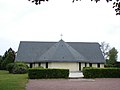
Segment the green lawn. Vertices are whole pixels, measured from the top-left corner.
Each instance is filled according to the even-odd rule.
[[[4,71],[0,70],[0,90],[25,90],[26,83],[28,82],[28,75],[26,74],[9,74],[8,71]]]

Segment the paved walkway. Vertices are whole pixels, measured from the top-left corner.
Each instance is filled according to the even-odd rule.
[[[109,78],[107,79],[45,79],[33,80],[29,80],[28,84],[27,85],[26,90],[120,90],[120,78]]]

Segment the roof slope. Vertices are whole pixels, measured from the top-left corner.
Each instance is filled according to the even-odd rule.
[[[62,40],[58,41],[60,42],[34,42],[24,41],[20,42],[19,49],[18,47],[18,52],[16,57],[16,61],[33,62],[40,62],[38,61],[43,62],[55,61],[57,62],[62,61],[60,62],[66,61],[71,62],[69,61],[74,62],[82,62],[86,61],[84,62],[97,63],[103,63],[105,62],[104,58],[100,49],[100,45],[97,43],[93,43],[77,42],[65,42]]]
[[[68,42],[69,45],[73,47],[74,47],[74,49],[83,55],[84,55],[85,59],[86,57],[88,61],[89,60],[90,63],[105,63],[105,59],[104,58],[101,50],[100,47],[99,43],[95,43],[83,42]]]
[[[56,43],[42,55],[40,57],[38,61],[44,61],[42,62],[46,61],[49,62],[53,61],[58,62],[64,62],[62,61],[67,62],[76,62],[74,61],[79,62],[87,62],[87,61],[83,55],[82,55],[74,49],[69,45],[62,40],[61,40],[57,43]]]

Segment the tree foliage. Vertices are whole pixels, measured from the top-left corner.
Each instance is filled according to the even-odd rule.
[[[113,8],[115,9],[116,13],[116,15],[120,15],[120,1],[118,0],[106,0],[107,3],[111,1],[115,1],[113,3]],[[41,1],[45,2],[46,1],[50,1],[48,0],[29,0],[27,1],[32,1],[30,2],[37,4],[35,5],[40,5],[41,3]],[[99,3],[97,2],[101,0],[90,0],[92,1],[96,1],[94,2]],[[73,4],[75,1],[82,1],[80,0],[72,0]]]
[[[5,69],[4,70],[6,69],[6,65],[10,63],[13,63],[15,60],[15,52],[14,49],[13,51],[11,47],[9,50],[8,48],[8,52],[7,50],[3,56],[1,65],[1,69]]]
[[[105,42],[101,42],[101,50],[103,54],[105,60],[106,60],[108,56],[108,52],[110,49],[110,48],[109,44]]]
[[[118,55],[117,57],[118,52],[115,48],[114,46],[111,50],[109,50],[108,54],[108,58],[107,63],[106,61],[107,66],[116,66],[117,59]]]
[[[7,66],[6,67],[9,72],[9,73],[18,74],[23,74],[28,72],[28,67],[25,63],[19,62],[14,62],[16,63],[11,63],[7,64]]]
[[[0,69],[1,69],[2,57],[1,55],[0,58]]]
[[[116,13],[116,15],[120,15],[120,0],[106,0],[107,3],[111,1],[113,1],[113,8],[115,9]],[[97,3],[101,0],[92,0],[90,1],[95,1]],[[71,2],[77,1],[79,0],[74,0]],[[81,1],[82,0],[80,0],[80,1]]]
[[[37,4],[35,5],[40,5],[41,3],[41,1],[46,2],[44,1],[49,1],[47,0],[29,0],[27,1],[32,1],[30,2]]]

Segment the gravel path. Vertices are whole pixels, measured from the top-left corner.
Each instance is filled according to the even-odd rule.
[[[120,78],[108,78],[106,79],[48,79],[44,80],[46,79],[33,80],[29,80],[28,84],[27,85],[26,90],[120,90]]]

